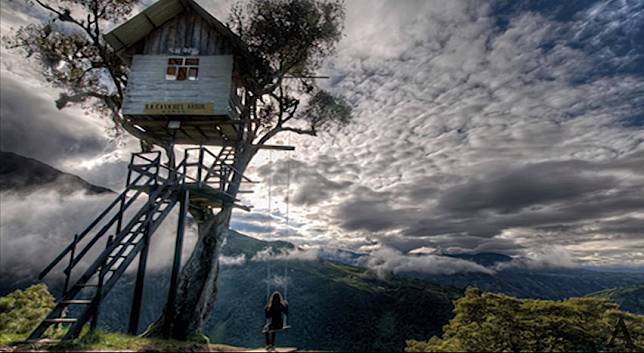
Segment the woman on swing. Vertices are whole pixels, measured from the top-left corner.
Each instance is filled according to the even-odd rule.
[[[266,349],[269,350],[273,348],[275,343],[276,333],[278,331],[285,328],[285,319],[288,314],[288,303],[282,296],[280,292],[276,291],[269,296],[265,309],[266,324],[265,325],[263,331],[266,341]]]

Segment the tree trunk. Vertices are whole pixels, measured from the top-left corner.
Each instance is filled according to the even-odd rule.
[[[184,340],[192,336],[200,333],[214,306],[218,293],[219,259],[221,248],[227,234],[233,207],[233,204],[224,204],[218,213],[214,214],[211,209],[205,209],[192,207],[188,209],[198,225],[198,240],[189,259],[183,267],[176,295],[175,304],[171,307],[167,304],[161,317],[146,330],[145,336],[162,337]],[[234,167],[242,173],[256,152],[255,149],[242,151],[236,158]],[[241,181],[241,174],[236,173],[233,178],[227,190],[228,195],[237,195]]]
[[[221,248],[227,234],[228,230],[232,207],[228,205],[215,214],[209,209],[190,209],[190,213],[197,222],[198,228],[198,240],[192,253],[182,270],[176,296],[176,301],[173,307],[166,306],[163,315],[146,331],[145,336],[170,337],[176,339],[184,340],[193,335],[199,334],[213,307],[218,293],[219,259]]]

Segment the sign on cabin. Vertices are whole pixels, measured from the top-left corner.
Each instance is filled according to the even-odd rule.
[[[214,112],[214,108],[212,103],[145,103],[144,114],[149,114],[182,115],[186,114],[199,115],[212,115]]]

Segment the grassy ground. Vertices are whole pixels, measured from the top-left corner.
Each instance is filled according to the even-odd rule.
[[[35,350],[56,351],[112,351],[157,352],[237,352],[250,349],[246,348],[218,344],[210,344],[205,342],[168,340],[139,337],[116,333],[107,332],[99,330],[93,333],[89,333],[77,339],[67,342],[51,344],[23,344],[19,343],[24,337],[5,335],[0,335],[0,352],[5,348],[11,348],[16,351],[31,351]]]

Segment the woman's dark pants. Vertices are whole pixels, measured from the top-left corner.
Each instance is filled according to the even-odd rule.
[[[274,346],[276,336],[276,332],[274,331],[270,331],[265,333],[266,345],[269,346]]]

